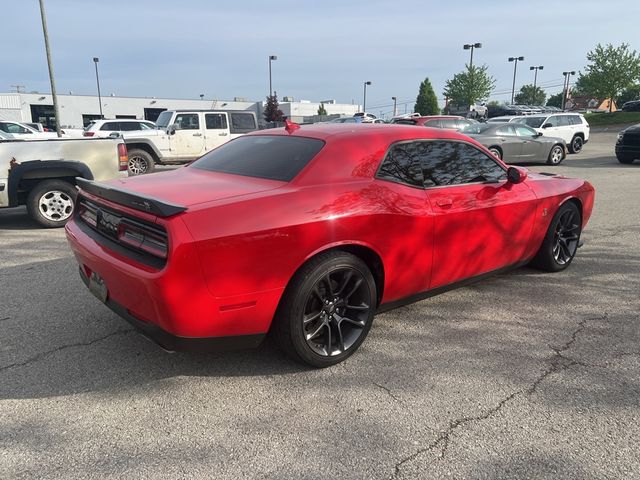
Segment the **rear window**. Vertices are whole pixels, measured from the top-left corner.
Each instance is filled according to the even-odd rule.
[[[253,177],[284,181],[290,181],[311,161],[324,145],[323,141],[315,139],[298,137],[270,136],[248,136],[240,137],[219,147],[205,155],[193,163],[192,167],[204,170]]]

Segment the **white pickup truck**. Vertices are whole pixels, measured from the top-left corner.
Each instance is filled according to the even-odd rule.
[[[92,180],[103,181],[127,176],[128,156],[126,146],[122,139],[87,139],[15,140],[0,139],[0,208],[5,208],[26,205],[29,215],[43,227],[62,227],[73,213],[77,194],[76,177]]]
[[[130,175],[137,175],[151,172],[156,164],[189,162],[201,156],[205,153],[236,137],[258,129],[256,117],[253,112],[243,111],[228,111],[168,110],[161,113],[156,122],[157,129],[127,132],[121,134],[127,145],[129,156],[128,170]]]

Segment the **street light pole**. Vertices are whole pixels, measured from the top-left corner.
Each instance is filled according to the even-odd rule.
[[[470,50],[470,62],[469,66],[470,82],[470,89],[472,93],[474,86],[473,75],[473,57],[474,49],[483,47],[481,43],[474,43],[472,44],[467,44],[463,45],[463,50]],[[477,99],[468,98],[470,104]]]
[[[562,111],[563,110],[565,109],[566,102],[568,95],[568,91],[570,80],[570,76],[575,75],[576,71],[566,71],[562,73],[565,78],[563,86]]]
[[[62,136],[60,124],[60,120],[54,76],[50,50],[45,10],[43,0],[39,0],[42,25],[45,43],[46,54],[49,73],[53,102],[57,136],[60,137]]]
[[[393,106],[393,116],[394,118],[397,114],[396,105],[397,107],[397,97],[393,96],[394,97],[391,97],[394,103]]]
[[[509,57],[508,60],[510,62],[515,62],[514,65],[514,73],[513,78],[512,89],[511,104],[515,103],[514,102],[515,88],[516,75],[517,69],[517,65],[518,61],[523,61],[524,57],[522,56],[518,56],[520,57]]]
[[[371,81],[367,81],[365,83],[364,81],[364,86],[363,105],[363,113],[366,113],[366,95],[367,85],[371,85],[372,83]]]
[[[273,96],[272,79],[272,61],[278,60],[276,55],[270,55],[269,58],[269,96]]]
[[[99,78],[98,69],[99,58],[97,57],[93,57],[93,60],[95,67],[97,86],[98,96],[99,100],[99,104],[100,118],[104,118],[102,108],[101,95]]]
[[[534,76],[534,91],[537,85],[537,76],[538,70],[543,70],[544,66],[540,65],[541,66],[531,66],[530,69],[535,71]]]

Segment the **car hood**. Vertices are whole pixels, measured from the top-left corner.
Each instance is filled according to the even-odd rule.
[[[629,127],[622,131],[627,132],[632,132],[636,133],[640,132],[640,124],[636,124]]]
[[[173,171],[150,174],[125,178],[106,182],[111,186],[145,197],[152,197],[159,200],[188,207],[202,203],[248,195],[271,190],[287,184],[285,182],[206,171],[191,167],[183,167]]]

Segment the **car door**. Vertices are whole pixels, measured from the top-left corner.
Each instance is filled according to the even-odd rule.
[[[496,128],[495,133],[502,151],[502,158],[507,162],[520,160],[522,153],[522,140],[517,136],[512,124],[509,123]]]
[[[528,126],[519,124],[514,124],[514,128],[518,137],[522,139],[521,152],[521,160],[533,160],[544,159],[544,158],[548,152],[544,151],[547,147],[545,143],[539,140],[538,132]]]
[[[228,119],[226,113],[205,113],[205,148],[207,152],[228,141],[229,137]]]
[[[536,209],[535,196],[526,183],[514,184],[506,182],[506,168],[489,155],[475,146],[465,142],[449,140],[424,141],[425,146],[420,155],[427,197],[435,216],[433,246],[433,258],[430,288],[436,288],[518,263],[522,260],[529,242]]]
[[[561,138],[565,140],[565,142],[570,141],[570,137],[568,141],[565,137],[567,133],[565,129],[565,132],[560,126],[559,119],[560,115],[552,115],[543,121],[540,132],[541,130],[544,136]]]
[[[178,113],[174,121],[175,131],[170,137],[170,148],[172,156],[178,158],[192,158],[201,155],[204,151],[205,142],[203,134],[200,127],[200,117],[198,113]]]

